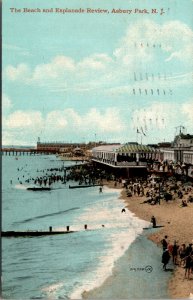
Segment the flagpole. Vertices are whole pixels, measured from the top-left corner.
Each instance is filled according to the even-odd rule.
[[[136,141],[138,144],[138,129],[136,132]]]

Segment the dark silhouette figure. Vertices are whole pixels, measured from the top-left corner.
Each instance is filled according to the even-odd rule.
[[[179,246],[178,246],[176,241],[174,241],[174,244],[172,250],[172,256],[173,262],[176,266],[177,262],[177,258],[178,250]]]
[[[152,215],[151,222],[153,226],[153,228],[156,228],[156,218],[153,216]]]
[[[166,271],[166,267],[170,259],[170,255],[168,249],[165,249],[165,250],[162,255],[162,259],[163,267],[164,271]]]
[[[167,248],[168,244],[167,240],[167,236],[165,236],[163,240],[161,242],[163,247],[163,251],[165,251]]]

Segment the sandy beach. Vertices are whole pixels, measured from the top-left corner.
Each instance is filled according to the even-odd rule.
[[[151,234],[149,238],[161,247],[161,241],[166,234],[167,234],[169,243],[173,244],[174,240],[178,241],[179,246],[183,243],[188,244],[193,242],[193,203],[189,203],[187,207],[180,207],[181,201],[180,199],[176,199],[171,201],[166,202],[165,200],[161,200],[161,204],[157,205],[141,204],[147,197],[127,197],[125,192],[123,189],[122,194],[122,198],[125,202],[125,206],[131,211],[135,213],[139,218],[150,221],[153,214],[156,218],[158,225],[162,225],[165,226],[155,233]],[[177,266],[175,270],[174,275],[170,281],[168,286],[170,298],[185,298],[189,297],[190,293],[193,293],[193,273],[190,281],[184,278],[184,268]],[[186,194],[184,198],[189,197]]]
[[[179,199],[167,202],[161,200],[161,204],[159,205],[139,204],[143,201],[142,197],[132,197],[130,198],[126,197],[126,194],[123,190],[122,196],[128,209],[133,212],[142,219],[146,220],[150,220],[152,215],[155,216],[159,225],[165,226],[155,233],[150,235],[149,238],[156,243],[161,246],[160,240],[161,241],[166,234],[167,234],[169,243],[173,243],[176,239],[180,245],[183,243],[187,244],[192,242],[193,238],[193,203],[189,203],[188,207],[181,208],[180,205],[181,201]],[[184,279],[184,269],[181,267],[176,267],[174,275],[170,281],[168,286],[170,298],[185,298],[189,297],[190,293],[193,293],[193,274],[191,280]]]
[[[139,197],[137,196],[127,197],[126,190],[122,188],[121,184],[118,184],[117,189],[121,189],[121,198],[124,203],[125,207],[135,214],[139,218],[150,222],[152,215],[154,215],[157,221],[157,225],[162,225],[163,227],[148,235],[148,239],[154,242],[160,249],[162,254],[162,248],[161,241],[167,234],[169,244],[173,244],[175,240],[177,241],[179,246],[183,243],[187,245],[193,242],[193,203],[188,203],[187,207],[180,208],[181,200],[176,198],[167,202],[165,200],[161,200],[161,203],[156,205],[151,205],[146,203],[142,203],[146,198],[145,196]],[[179,266],[176,266],[172,276],[171,276],[167,287],[168,291],[169,298],[189,298],[193,291],[193,275],[192,273],[189,280],[184,277],[185,269]],[[92,298],[93,294],[97,299],[98,297],[94,294],[86,293],[85,298]],[[112,187],[115,188],[113,182],[107,182],[108,187]],[[185,200],[189,195],[193,192],[188,193],[184,197]],[[124,285],[122,285],[122,290],[126,289]],[[160,262],[161,260],[161,253],[160,255]]]

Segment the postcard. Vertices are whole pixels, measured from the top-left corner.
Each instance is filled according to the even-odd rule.
[[[193,292],[193,127],[193,35],[192,0],[27,0],[4,0],[2,4],[2,218],[2,272],[1,277],[2,299],[144,299],[193,298]]]

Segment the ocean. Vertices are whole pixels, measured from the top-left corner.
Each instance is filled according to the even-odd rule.
[[[36,192],[25,189],[30,185],[25,180],[45,175],[46,169],[66,167],[75,164],[75,162],[63,161],[53,155],[25,156],[3,156],[2,163],[2,230],[49,230],[50,225],[55,230],[66,230],[66,226],[70,226],[70,230],[77,231],[72,234],[25,238],[2,238],[2,295],[4,299],[80,299],[83,292],[91,290],[102,285],[107,278],[112,274],[113,267],[120,257],[122,257],[132,243],[141,235],[143,228],[149,226],[148,222],[141,220],[128,210],[124,213],[120,212],[125,204],[119,199],[120,191],[104,187],[103,192],[99,194],[99,187],[92,187],[81,189],[69,189],[69,184],[73,186],[74,182],[60,183],[54,183],[52,191]],[[83,228],[86,223],[89,229]]]

